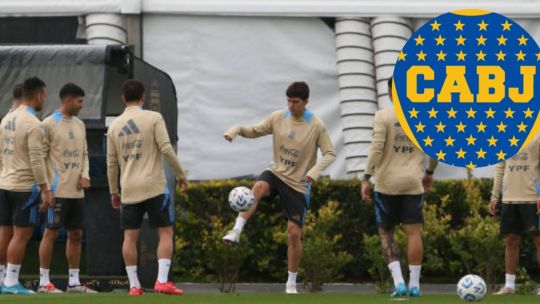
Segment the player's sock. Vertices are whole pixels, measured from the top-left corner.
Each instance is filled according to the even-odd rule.
[[[4,282],[6,271],[6,265],[0,265],[0,287]]]
[[[514,274],[510,274],[506,273],[505,278],[505,287],[508,288],[515,289],[515,285],[516,275]]]
[[[137,287],[135,288],[139,288],[141,287],[137,274],[137,267],[136,265],[134,266],[126,266],[126,270],[130,284],[130,288]]]
[[[246,224],[246,220],[239,215],[238,216],[236,219],[236,222],[234,227],[233,230],[235,230],[241,233],[245,224]]]
[[[69,269],[69,280],[68,285],[71,286],[77,286],[81,285],[80,281],[79,276],[80,269]]]
[[[393,285],[397,287],[400,283],[404,283],[404,279],[403,278],[401,269],[399,261],[395,261],[388,264],[388,267],[391,272],[393,279],[394,283],[395,284]]]
[[[409,279],[409,284],[408,288],[410,289],[414,287],[420,288],[419,279],[420,279],[421,265],[409,265],[410,274]]]
[[[168,275],[171,263],[171,260],[169,259],[158,259],[158,266],[159,264],[158,271],[158,276],[157,281],[160,283],[166,283],[168,280]]]
[[[288,279],[286,284],[289,285],[296,285],[297,274],[299,273],[295,272],[292,272],[288,271]]]
[[[50,283],[49,272],[50,274],[50,269],[41,268],[40,266],[40,277],[39,286],[44,286]]]
[[[19,277],[19,273],[21,266],[22,265],[17,265],[8,263],[6,273],[7,271],[6,277],[4,281],[4,286],[8,286],[9,287],[16,285],[18,282]]]

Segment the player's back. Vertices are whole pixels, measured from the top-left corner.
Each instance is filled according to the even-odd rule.
[[[424,154],[408,137],[402,128],[399,122],[394,108],[387,108],[377,112],[376,117],[377,123],[385,124],[386,134],[385,144],[381,161],[376,171],[376,176],[375,191],[387,194],[397,195],[402,194],[419,194],[423,193],[423,188],[421,182],[423,171]]]
[[[108,144],[113,144],[115,149],[117,158],[121,171],[122,203],[129,203],[138,202],[162,194],[165,186],[165,179],[162,156],[156,141],[156,124],[163,119],[160,113],[144,110],[137,106],[129,106],[111,125],[107,133],[108,139]]]
[[[43,129],[34,109],[22,104],[15,110],[7,114],[2,120],[0,124],[1,135],[2,169],[0,173],[0,188],[13,191],[28,191],[36,184],[31,162],[30,153],[39,154],[43,151],[38,151],[41,142],[33,142],[33,146],[29,147],[29,136],[37,135],[37,133],[42,133],[36,137],[36,140],[42,139]]]

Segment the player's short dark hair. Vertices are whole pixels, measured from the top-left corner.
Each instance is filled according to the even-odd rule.
[[[84,97],[85,93],[83,89],[77,85],[72,83],[66,83],[61,89],[59,95],[62,100],[66,97]]]
[[[132,79],[125,81],[122,86],[122,94],[124,97],[126,102],[134,101],[138,101],[142,99],[143,96],[145,91],[143,83],[141,81],[133,79]]]
[[[388,87],[391,88],[392,88],[393,82],[393,78],[391,75],[390,78],[388,80]]]
[[[21,83],[17,83],[19,84],[16,84],[12,92],[13,98],[14,99],[21,99],[23,96],[23,84]]]
[[[31,99],[35,97],[39,90],[43,90],[46,86],[45,82],[36,76],[26,79],[23,83],[22,89],[24,98],[29,99]]]
[[[308,100],[310,92],[309,87],[306,82],[302,81],[299,82],[294,82],[290,84],[286,91],[286,96],[290,98],[294,98],[296,97],[304,100]]]

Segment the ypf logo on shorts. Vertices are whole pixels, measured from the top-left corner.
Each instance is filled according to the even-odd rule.
[[[491,165],[509,158],[515,154],[531,140],[540,126],[538,122],[540,106],[540,82],[537,72],[540,61],[540,51],[536,42],[525,30],[512,20],[496,13],[479,10],[462,10],[441,15],[429,21],[413,34],[398,56],[394,72],[393,100],[400,124],[411,140],[431,157],[451,165],[471,168]]]

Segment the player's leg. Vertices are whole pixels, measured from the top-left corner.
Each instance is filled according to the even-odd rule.
[[[6,272],[7,264],[7,249],[10,241],[13,235],[12,209],[10,204],[6,197],[6,190],[0,190],[0,292],[1,292]]]
[[[122,253],[130,285],[130,289],[129,294],[135,296],[144,294],[139,281],[137,271],[137,243],[144,214],[145,214],[146,210],[145,202],[134,204],[121,204],[121,225],[124,230],[124,239],[122,247]]]
[[[269,196],[271,193],[271,186],[274,182],[275,176],[269,171],[264,171],[260,176],[252,188],[252,191],[254,195],[254,204],[249,210],[244,212],[240,212],[236,219],[235,225],[232,230],[228,231],[226,235],[223,238],[224,241],[232,243],[238,243],[240,240],[240,235],[242,231],[244,226],[249,218],[254,214],[258,206],[259,201],[263,198]]]
[[[407,236],[408,243],[407,250],[407,254],[410,274],[409,279],[409,295],[413,297],[421,296],[419,278],[420,280],[421,267],[424,250],[422,236],[423,214],[422,208],[423,204],[423,195],[402,195],[401,200],[400,220],[403,224],[404,230]]]
[[[374,198],[376,222],[378,227],[378,233],[380,237],[382,251],[384,258],[387,263],[393,279],[394,287],[394,291],[391,296],[393,297],[404,296],[408,293],[406,288],[402,273],[399,258],[399,248],[394,239],[394,228],[397,222],[396,212],[399,205],[396,204],[397,196],[387,195],[378,192],[374,192]]]
[[[540,228],[538,225],[536,229],[536,231],[533,235],[533,238],[536,250],[536,256],[538,265],[540,265]],[[540,290],[538,290],[536,295],[540,295]]]
[[[500,229],[501,233],[504,237],[505,243],[505,285],[498,291],[494,294],[499,295],[513,294],[515,291],[515,286],[517,267],[519,260],[519,249],[521,238],[522,229],[521,220],[523,220],[520,215],[519,205],[513,204],[507,204],[503,203],[501,209],[501,220]],[[533,215],[537,212],[533,211]]]
[[[302,246],[302,240],[303,230],[301,226],[297,223],[291,220],[288,220],[288,280],[286,284],[286,293],[297,293],[296,286],[296,281],[297,275],[299,271],[300,262],[302,254],[303,247]]]
[[[49,275],[51,262],[54,248],[54,244],[58,236],[59,231],[57,227],[49,227],[45,229],[39,248],[40,276],[38,292],[43,293],[61,293],[50,280]],[[49,225],[49,222],[46,224]]]

